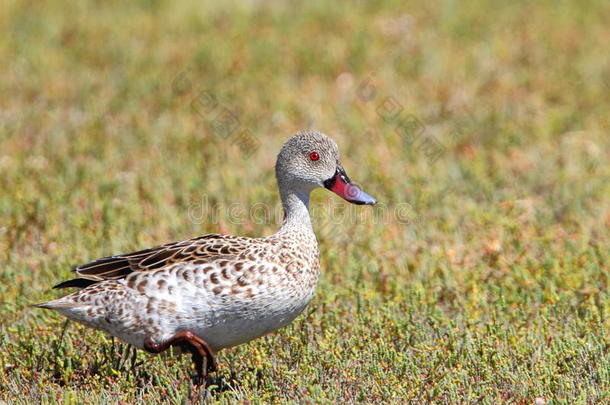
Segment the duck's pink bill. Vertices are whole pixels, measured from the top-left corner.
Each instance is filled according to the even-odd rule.
[[[346,200],[352,203],[362,205],[371,205],[376,204],[376,200],[353,184],[342,167],[338,167],[335,175],[331,178],[324,182],[324,186]]]

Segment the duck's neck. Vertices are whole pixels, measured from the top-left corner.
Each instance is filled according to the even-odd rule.
[[[284,214],[284,219],[278,233],[281,233],[293,231],[313,233],[309,211],[309,203],[310,191],[300,190],[284,190],[280,189],[280,193]]]

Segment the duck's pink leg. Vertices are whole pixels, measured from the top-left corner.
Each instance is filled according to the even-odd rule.
[[[161,343],[154,343],[150,337],[146,338],[144,342],[144,349],[151,353],[160,353],[166,350],[171,346],[177,346],[186,347],[192,354],[199,380],[199,384],[203,383],[208,372],[212,372],[216,371],[216,363],[213,351],[205,341],[189,330],[179,332],[169,339]]]

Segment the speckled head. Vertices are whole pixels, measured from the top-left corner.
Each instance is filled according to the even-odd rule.
[[[353,185],[340,163],[340,156],[337,144],[331,138],[317,131],[306,130],[298,133],[289,139],[283,146],[278,155],[276,165],[276,176],[281,188],[285,187],[309,192],[318,187],[325,187],[350,202],[356,204],[375,204],[376,200]]]

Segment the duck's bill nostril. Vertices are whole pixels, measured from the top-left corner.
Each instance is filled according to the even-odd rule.
[[[376,200],[353,184],[345,172],[343,168],[338,166],[334,176],[324,182],[324,186],[338,195],[347,201],[354,204],[365,205],[371,205],[376,204]]]

